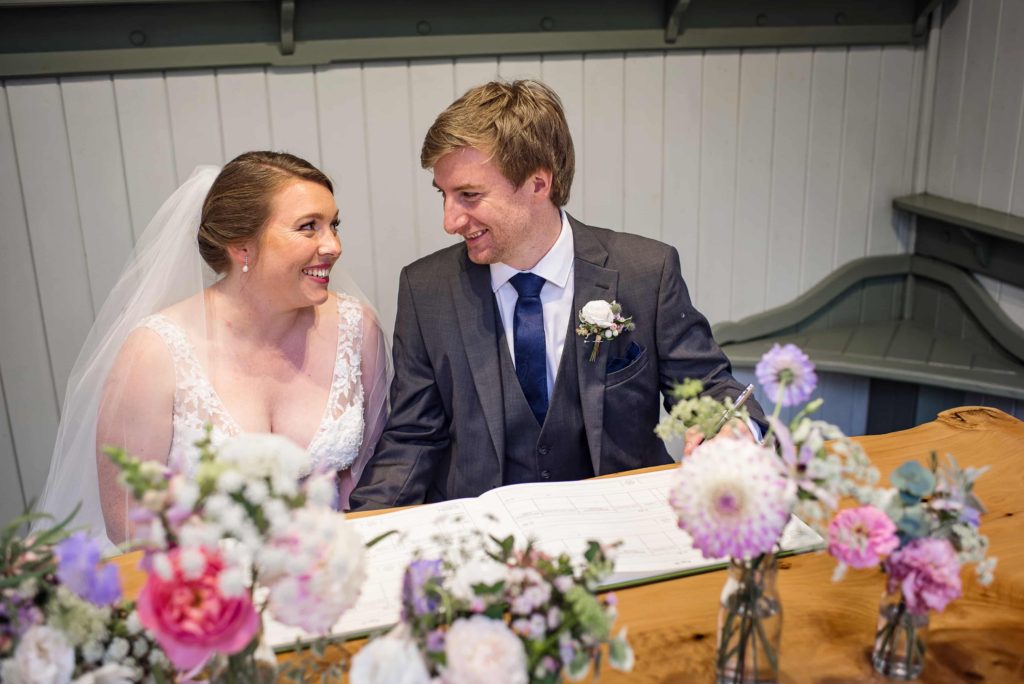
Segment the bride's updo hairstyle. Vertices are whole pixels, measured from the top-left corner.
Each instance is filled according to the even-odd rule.
[[[240,155],[225,165],[211,187],[204,201],[197,238],[201,257],[217,274],[228,271],[231,261],[226,248],[253,241],[257,238],[270,217],[272,201],[278,190],[291,181],[302,180],[320,184],[333,194],[333,185],[324,173],[305,160],[285,152],[251,151]]]

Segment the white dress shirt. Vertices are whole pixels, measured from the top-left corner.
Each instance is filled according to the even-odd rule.
[[[574,245],[572,231],[564,210],[560,210],[562,226],[559,236],[553,246],[529,272],[540,276],[545,279],[540,295],[542,305],[545,340],[547,389],[549,400],[552,394],[570,320],[573,315],[574,277]],[[490,271],[492,290],[495,294],[511,359],[515,364],[514,338],[514,310],[519,295],[509,279],[522,272],[504,263],[490,264]]]

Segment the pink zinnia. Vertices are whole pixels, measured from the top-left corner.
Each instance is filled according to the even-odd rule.
[[[896,549],[899,543],[896,533],[896,527],[884,512],[872,506],[863,506],[856,508],[843,510],[833,518],[828,528],[829,536],[828,552],[840,562],[852,568],[862,569],[878,565],[882,557]]]
[[[893,553],[885,563],[888,574],[888,592],[895,592],[897,588],[901,590],[909,613],[919,615],[932,611],[941,612],[947,604],[961,595],[960,564],[955,549],[947,539],[922,538],[913,541],[903,548]]]

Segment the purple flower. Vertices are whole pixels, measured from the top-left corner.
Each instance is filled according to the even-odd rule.
[[[782,346],[776,344],[762,356],[755,369],[757,379],[767,394],[783,406],[793,406],[807,401],[817,385],[817,379],[813,365],[806,354],[795,345],[789,344]]]
[[[58,561],[57,576],[61,583],[82,598],[98,606],[112,604],[121,597],[121,588],[117,568],[110,564],[99,565],[101,554],[99,544],[83,532],[78,532],[60,542],[55,549]]]
[[[432,612],[439,606],[439,599],[428,590],[428,583],[441,578],[442,561],[438,559],[421,559],[410,562],[404,574],[402,589],[403,618],[425,615]]]
[[[932,610],[941,612],[947,604],[961,595],[960,564],[952,544],[947,539],[922,538],[913,541],[903,548],[896,551],[886,560],[885,567],[888,573],[888,589],[891,593],[901,588],[908,612],[918,615],[925,614]]]
[[[429,631],[426,638],[426,651],[433,653],[441,653],[444,651],[445,645],[446,632],[442,629],[439,628]]]

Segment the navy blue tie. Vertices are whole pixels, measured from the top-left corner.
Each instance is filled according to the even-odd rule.
[[[543,425],[548,407],[548,400],[546,376],[546,358],[542,303],[540,299],[540,293],[545,281],[543,277],[530,273],[520,273],[510,279],[518,294],[514,315],[514,350],[516,373],[527,401],[539,424]]]

